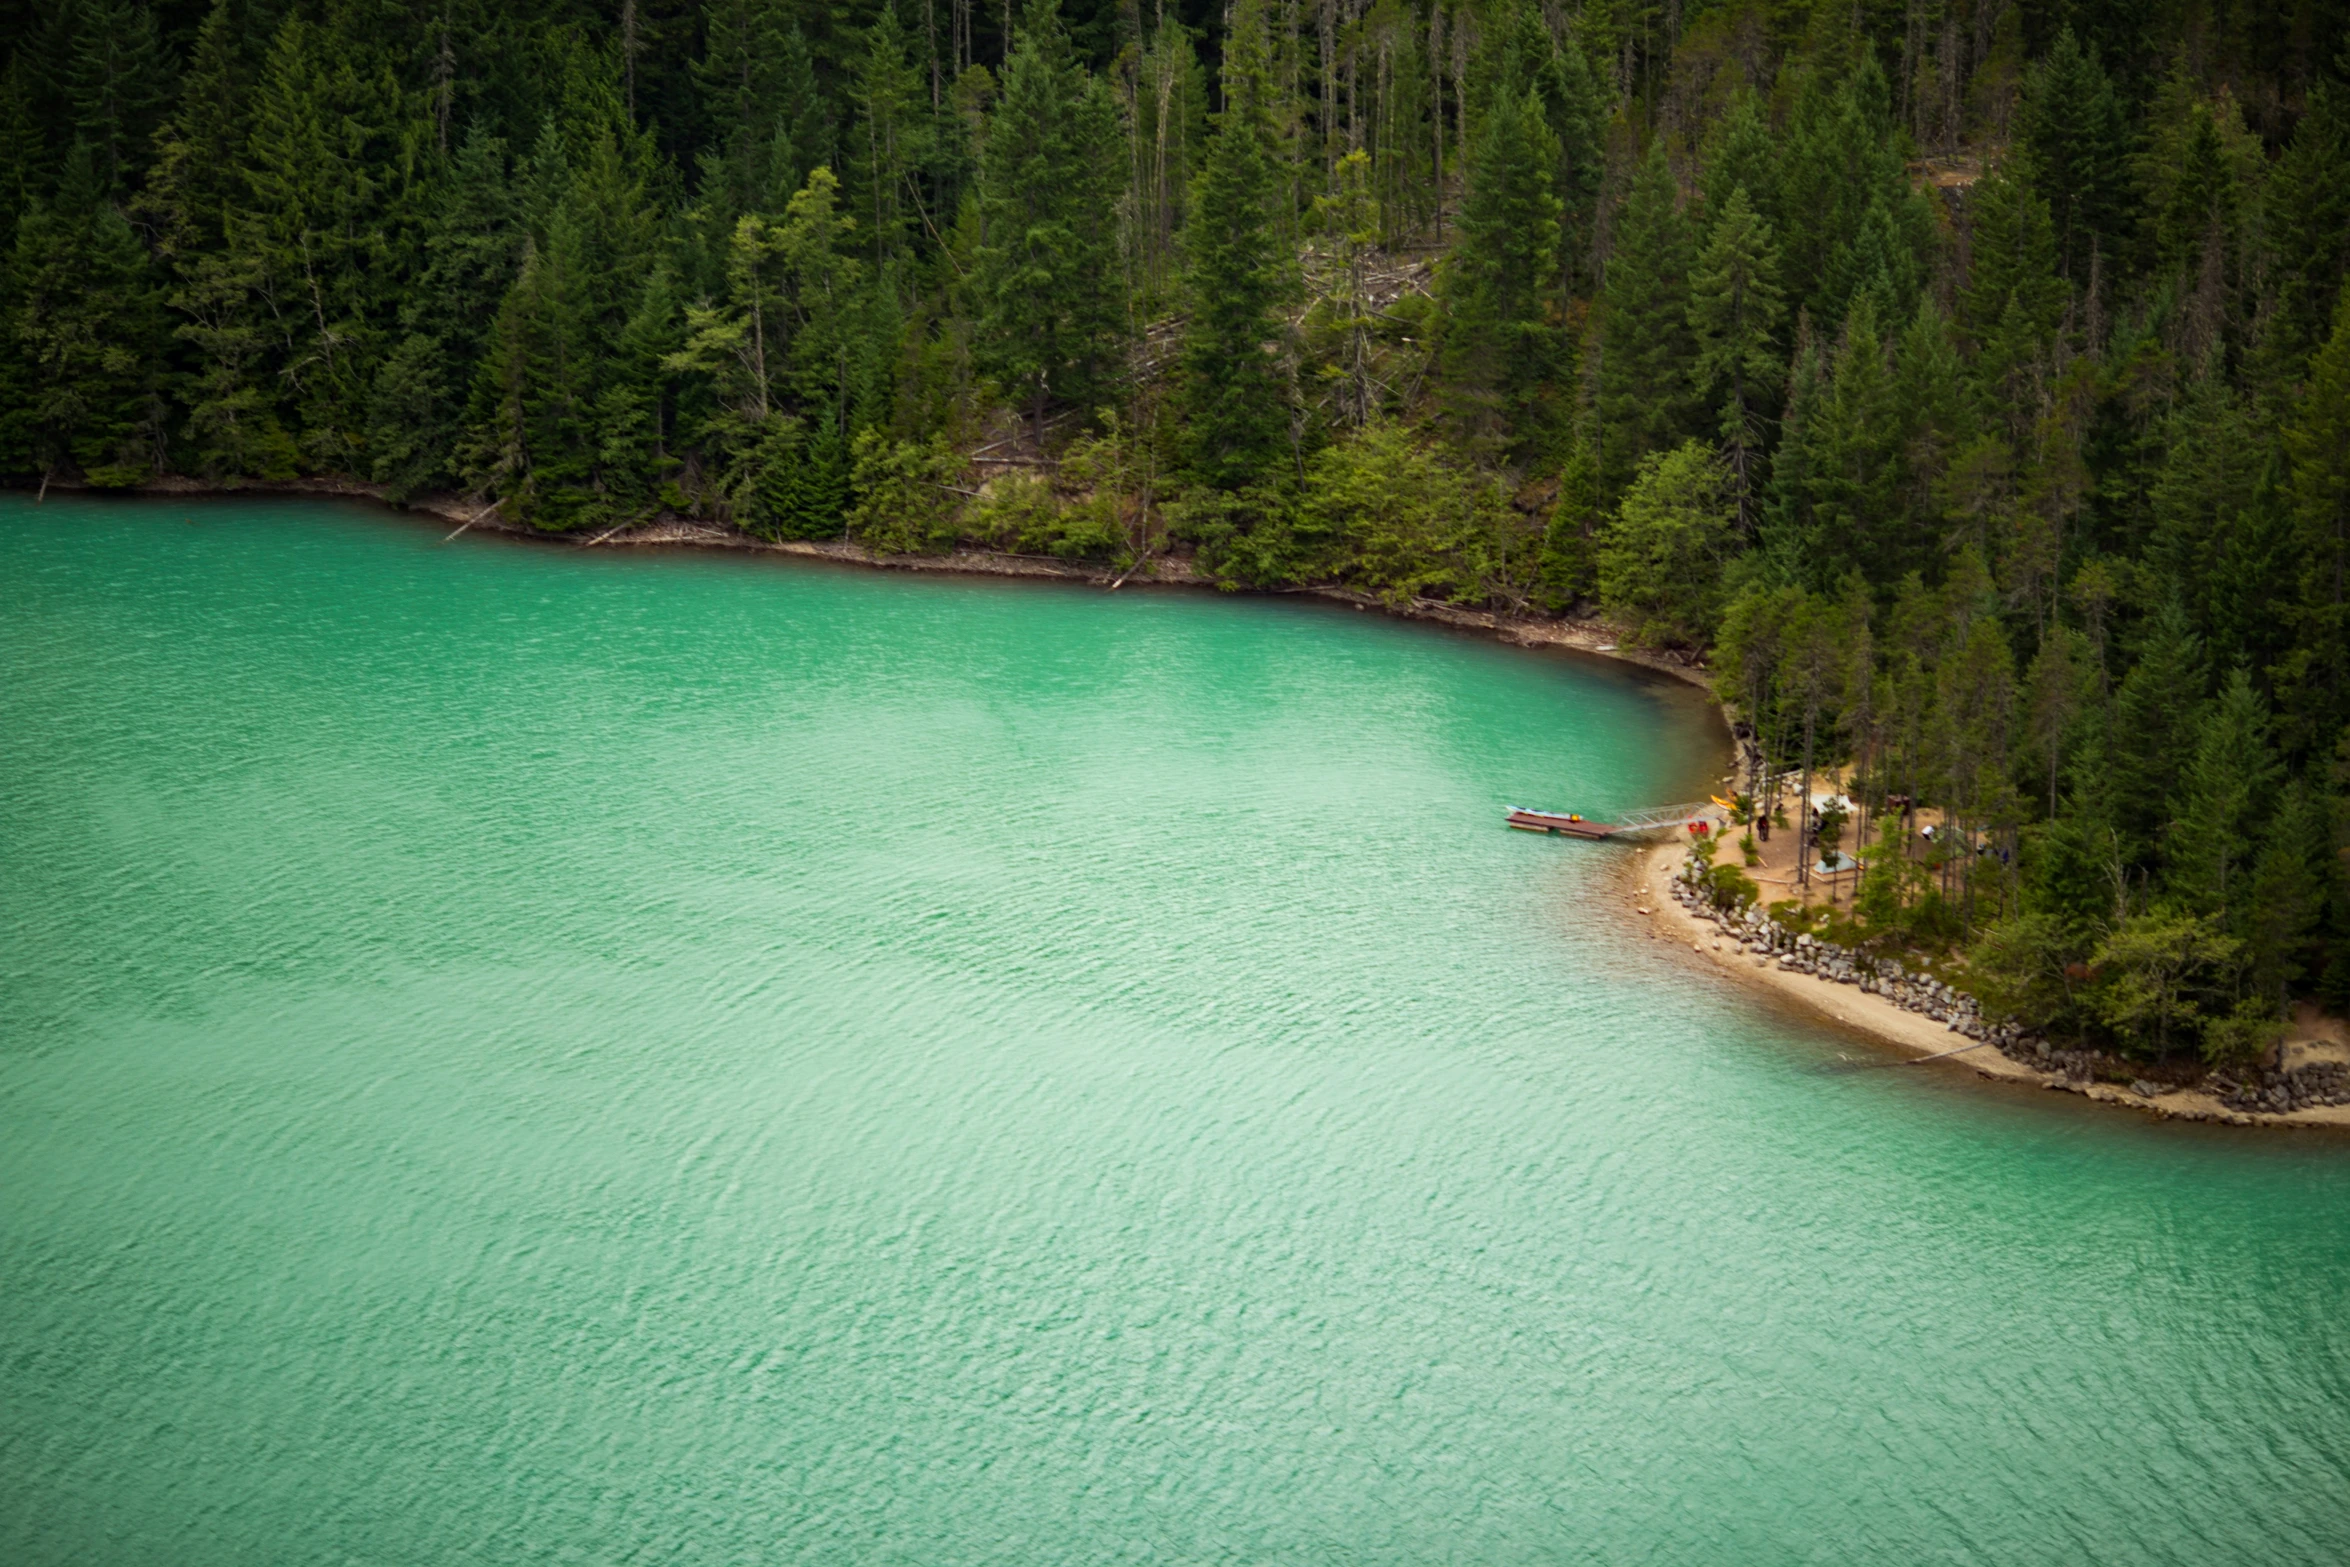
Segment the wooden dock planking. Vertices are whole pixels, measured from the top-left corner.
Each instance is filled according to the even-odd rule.
[[[1612,824],[1582,820],[1570,820],[1567,815],[1517,808],[1508,813],[1507,824],[1513,828],[1528,831],[1567,835],[1585,839],[1605,839],[1620,830]]]

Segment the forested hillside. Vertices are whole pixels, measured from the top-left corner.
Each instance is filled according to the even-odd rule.
[[[1974,946],[1974,982],[1998,1005],[2061,1032],[2146,1051],[2253,1052],[2295,994],[2350,1000],[2350,385],[2350,3],[1614,0],[1248,0],[974,6],[970,0],[217,0],[5,0],[0,98],[0,469],[26,484],[334,477],[497,500],[509,519],[560,532],[678,513],[774,537],[852,537],[886,552],[981,544],[1123,564],[1173,550],[1229,585],[1322,584],[1531,613],[1598,608],[1636,637],[1705,654],[1777,765],[1857,764],[1856,792],[1889,834],[1856,916],[1877,939]],[[1898,855],[1902,797],[1949,814],[1936,863]]]

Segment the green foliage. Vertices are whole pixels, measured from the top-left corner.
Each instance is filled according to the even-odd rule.
[[[130,0],[81,0],[72,9],[72,45],[63,78],[75,132],[89,152],[95,177],[109,191],[123,187],[146,163],[150,143],[169,98],[172,72],[151,10]]]
[[[985,239],[976,256],[982,365],[996,376],[1010,402],[1027,405],[1038,420],[1055,400],[1090,406],[1113,365],[1124,327],[1115,227],[1102,218],[1115,201],[1122,145],[1115,109],[1106,87],[1074,62],[1050,0],[1033,9],[1005,69],[1001,101],[989,122],[979,204]]]
[[[1963,320],[1980,349],[1985,381],[2003,391],[2012,390],[2046,352],[2065,305],[2068,290],[2057,272],[2059,258],[2054,225],[2045,199],[2012,169],[1995,169],[1977,186],[1975,241],[1968,284],[1962,296]]]
[[[1723,568],[1734,541],[1734,512],[1728,473],[1712,453],[1693,440],[1673,450],[1648,456],[1602,537],[1598,568],[1600,598],[1609,613],[1623,618],[1642,641],[1667,645],[1702,645],[1710,639],[1720,617]]]
[[[1459,238],[1448,260],[1443,282],[1449,312],[1444,367],[1455,415],[1468,439],[1496,450],[1513,443],[1521,450],[1541,450],[1559,423],[1554,406],[1564,353],[1556,295],[1558,224],[1564,206],[1554,186],[1560,147],[1546,120],[1540,96],[1503,82],[1479,118],[1469,159],[1469,185],[1459,218]]]
[[[161,300],[145,254],[131,228],[103,195],[103,179],[87,146],[77,143],[56,199],[37,203],[23,215],[6,271],[9,297],[5,413],[0,415],[0,460],[47,475],[84,475],[99,484],[135,483],[163,466]]]
[[[2092,48],[2084,48],[2068,26],[2061,32],[2048,56],[2027,73],[2019,127],[2032,187],[2051,215],[2056,269],[2082,287],[2087,286],[2095,260],[2113,268],[2126,257],[2131,220],[2129,138],[2120,101]]]
[[[1742,532],[1754,530],[1769,417],[1775,410],[1785,366],[1777,344],[1784,304],[1776,282],[1777,256],[1769,225],[1755,210],[1744,185],[1733,186],[1717,210],[1710,235],[1692,274],[1689,323],[1696,350],[1691,372],[1700,403],[1715,410],[1719,436],[1730,469]]]
[[[1714,837],[1704,835],[1691,844],[1691,858],[1695,868],[1693,884],[1711,905],[1719,909],[1732,910],[1752,905],[1760,896],[1758,885],[1735,866],[1714,863],[1720,845]]]
[[[1261,0],[1239,0],[1225,60],[1225,106],[1219,115],[1188,205],[1186,288],[1191,312],[1183,343],[1183,441],[1190,470],[1202,485],[1233,492],[1259,486],[1292,460],[1291,394],[1282,311],[1299,290],[1297,260],[1274,222],[1280,187],[1270,100],[1273,88]],[[1253,504],[1211,524],[1209,507],[1196,513],[1207,538],[1257,539],[1265,530],[1236,519],[1265,513]]]
[[[1516,520],[1495,482],[1422,446],[1402,427],[1383,421],[1372,424],[1357,437],[1325,448],[1311,463],[1297,503],[1294,533],[1309,572],[1334,578],[1399,604],[1421,598],[1480,602],[1503,567]]]
[[[833,137],[805,38],[783,0],[721,0],[705,9],[706,51],[691,67],[711,130],[711,146],[701,154],[703,194],[724,218],[750,211],[778,211],[814,168],[833,163]]]
[[[2084,946],[2064,921],[2048,913],[2027,913],[1996,923],[1983,932],[1968,953],[1968,970],[1976,996],[1987,1016],[1997,1021],[2019,1021],[2063,1034],[2078,1035],[2090,1020],[2086,1007],[2091,977]]]
[[[2125,919],[2089,956],[2099,979],[2090,1004],[2126,1047],[2157,1056],[2168,1056],[2174,1049],[2201,1047],[2205,1022],[2217,1011],[2224,1015],[2234,1009],[2215,1000],[2230,991],[2243,949],[2212,917],[2160,911]]]
[[[963,463],[946,442],[935,437],[925,442],[895,441],[872,429],[859,432],[852,449],[852,505],[846,520],[848,535],[882,554],[937,551],[954,542],[963,489]]]
[[[2321,76],[2310,85],[2307,107],[2286,150],[2268,177],[2261,202],[2263,223],[2275,246],[2277,295],[2270,322],[2271,373],[2285,380],[2295,379],[2304,360],[2327,335],[2330,302],[2338,296],[2350,254],[2350,86]]]
[[[1229,490],[1205,484],[1187,490],[1169,506],[1172,536],[1194,546],[1196,568],[1223,589],[1274,586],[1299,580],[1301,561],[1292,530],[1294,491],[1273,485],[1252,485]]]
[[[1603,485],[1619,492],[1646,457],[1677,445],[1697,428],[1695,397],[1691,384],[1695,345],[1690,326],[1690,275],[1695,247],[1662,142],[1654,144],[1636,176],[1619,219],[1615,254],[1609,259],[1603,305],[1604,332],[1598,394]]]
[[[1805,580],[1822,587],[1856,566],[1876,582],[1893,582],[1919,562],[1916,536],[1900,506],[1903,423],[1892,366],[1871,298],[1857,300],[1831,356],[1822,361],[1815,352],[1800,359],[1775,478],[1771,523],[1779,549]]]
[[[1879,819],[1877,843],[1867,856],[1854,898],[1854,915],[1870,932],[1883,936],[1908,936],[1915,928],[1911,915],[1930,891],[1925,868],[1909,858],[1903,826],[1898,817]]]
[[[2260,830],[2272,806],[2280,769],[2270,744],[2268,704],[2243,669],[2232,671],[2202,723],[2200,736],[2181,779],[2177,815],[2168,825],[2165,852],[2167,888],[2179,905],[2201,914],[2222,915],[2243,897]]]
[[[2350,723],[2350,290],[2345,290],[2335,310],[2331,335],[2313,360],[2306,388],[2283,434],[2282,448],[2291,472],[2290,496],[2299,575],[2295,646],[2279,671],[2279,688],[2290,691],[2295,738],[2304,749],[2315,747]]]
[[[1539,597],[1544,606],[1554,612],[1564,611],[1597,593],[1597,546],[1604,517],[1596,458],[1588,443],[1577,439],[1570,448],[1562,470],[1555,504],[1544,531],[1539,556]]]
[[[1871,295],[1882,317],[1904,317],[1913,306],[1925,263],[1934,246],[1933,217],[1909,185],[1891,112],[1891,91],[1872,54],[1864,51],[1856,64],[1840,73],[1817,65],[1802,75],[1779,163],[1779,232],[1787,297],[1819,321],[1841,321],[1857,295]]]

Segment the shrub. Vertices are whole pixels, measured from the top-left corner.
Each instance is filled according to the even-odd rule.
[[[962,463],[940,436],[925,442],[893,441],[870,429],[859,434],[855,442],[851,508],[846,519],[850,535],[883,554],[944,550],[954,542],[963,498],[958,492]]]
[[[1334,577],[1398,604],[1423,596],[1467,603],[1489,597],[1490,581],[1505,566],[1513,534],[1520,526],[1497,480],[1457,466],[1417,442],[1399,425],[1382,420],[1318,453],[1309,466],[1297,509],[1294,533],[1301,570]]]
[[[1675,450],[1648,456],[1602,536],[1597,567],[1602,605],[1643,642],[1701,646],[1710,639],[1721,612],[1723,560],[1733,551],[1734,513],[1725,468],[1709,449],[1691,440]]]

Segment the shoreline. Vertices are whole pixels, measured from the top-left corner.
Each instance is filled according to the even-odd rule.
[[[2259,1114],[2231,1108],[2200,1084],[2145,1097],[2117,1084],[2070,1078],[2013,1060],[1988,1041],[1974,1043],[1926,1015],[1904,1009],[1888,997],[1754,959],[1677,901],[1668,890],[1686,849],[1677,839],[1638,847],[1625,877],[1625,919],[1651,936],[1689,944],[1691,955],[1783,1004],[1790,1003],[1902,1054],[1901,1064],[1926,1064],[1967,1071],[1986,1081],[2076,1093],[2092,1101],[2171,1119],[2243,1126],[2350,1128],[2350,1103]],[[867,568],[1068,581],[1114,590],[1127,585],[1215,589],[1180,556],[1148,559],[1122,575],[1094,565],[988,550],[960,549],[939,555],[884,555],[847,540],[766,541],[713,523],[677,518],[658,519],[586,538],[514,526],[497,511],[454,495],[432,494],[393,503],[378,486],[347,480],[256,481],[227,485],[174,477],[111,492],[84,485],[56,486],[70,493],[159,497],[298,496],[365,501],[454,523],[452,538],[476,528],[510,538],[575,547],[684,547],[782,554]],[[1630,665],[1701,688],[1725,734],[1736,736],[1732,712],[1714,694],[1703,665],[1620,645],[1616,631],[1603,622],[1495,613],[1424,600],[1398,604],[1334,585],[1268,592],[1264,596],[1307,596],[1393,616],[1489,634],[1517,646],[1561,648]]]
[[[134,487],[104,488],[76,483],[49,486],[60,494],[220,498],[243,495],[357,500],[455,523],[451,536],[476,530],[514,539],[573,548],[671,547],[781,554],[873,569],[1065,581],[1114,590],[1130,586],[1221,591],[1213,581],[1192,571],[1188,557],[1152,556],[1123,574],[1095,564],[965,547],[942,554],[884,554],[848,540],[766,540],[714,522],[667,516],[589,537],[517,526],[500,516],[496,502],[483,505],[456,494],[433,492],[393,502],[379,485],[344,479],[214,482],[169,475]],[[1600,621],[1476,610],[1423,598],[1400,604],[1344,587],[1324,585],[1281,589],[1238,589],[1262,597],[1311,597],[1367,611],[1492,635],[1515,646],[1556,648],[1595,655],[1672,678],[1705,691],[1727,734],[1730,724],[1702,665],[1621,644],[1616,629]]]
[[[1687,944],[1693,956],[1764,994],[1798,1006],[1899,1053],[1902,1059],[1886,1065],[1927,1065],[1967,1072],[1987,1081],[2076,1094],[2091,1101],[2167,1119],[2248,1127],[2350,1128],[2350,1105],[2324,1105],[2277,1113],[2253,1113],[2229,1107],[2201,1084],[2143,1096],[2120,1084],[2075,1078],[2035,1067],[2006,1055],[1990,1039],[1975,1040],[1924,1014],[1906,1010],[1887,997],[1752,956],[1671,896],[1670,885],[1686,851],[1679,841],[1671,840],[1639,848],[1623,889],[1630,917],[1661,939]]]

